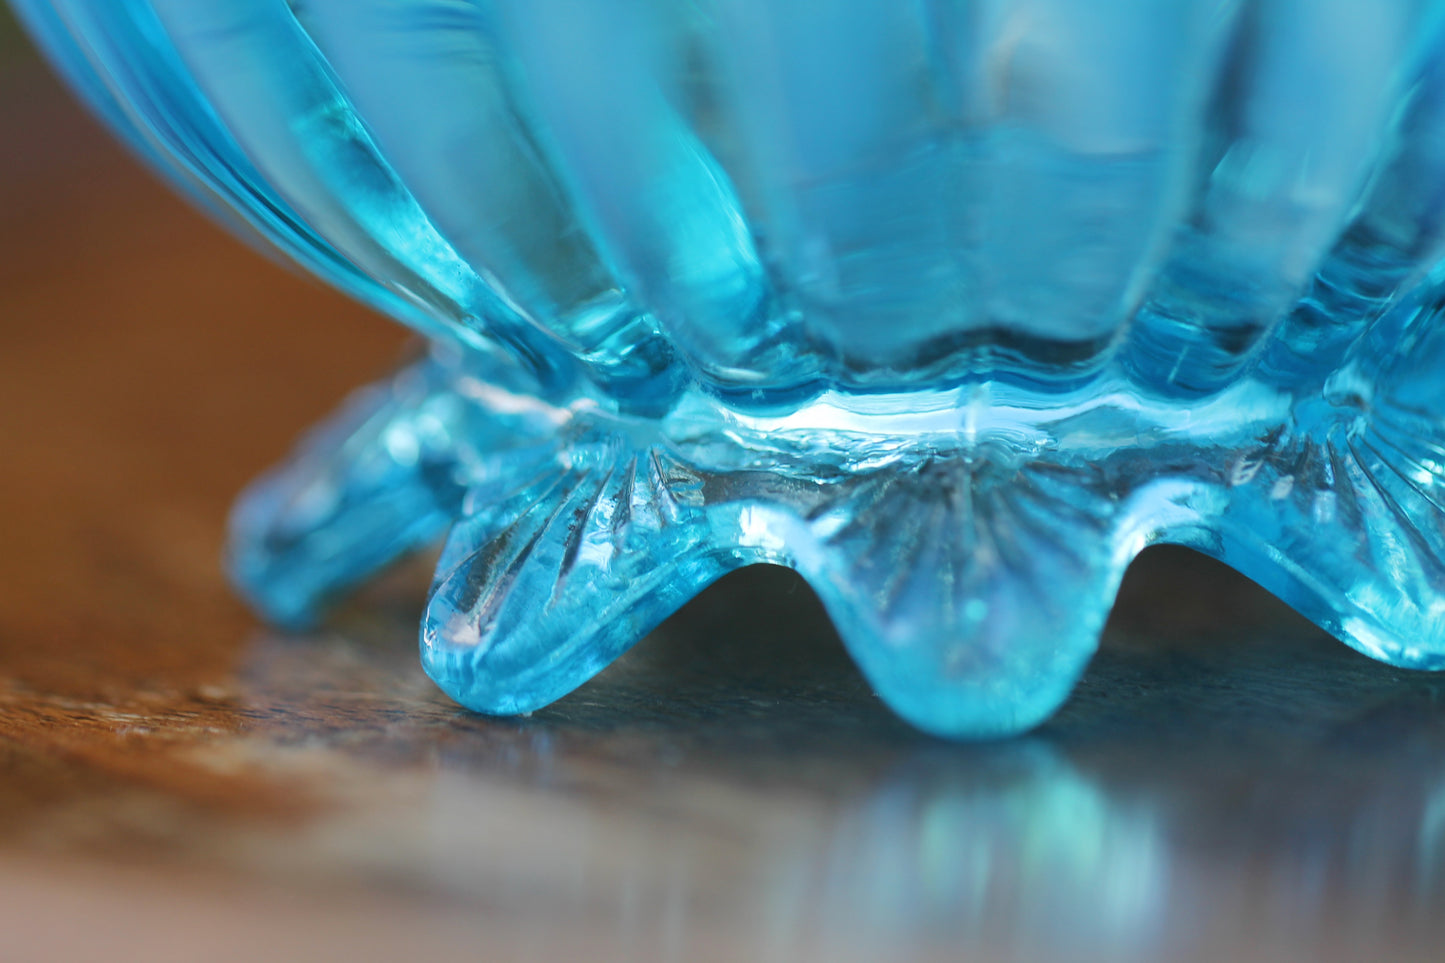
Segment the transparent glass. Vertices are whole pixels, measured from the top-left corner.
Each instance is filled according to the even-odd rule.
[[[1226,561],[1362,652],[1402,667],[1445,667],[1445,326],[1439,322],[1445,195],[1445,20],[1440,3],[1381,0],[921,0],[517,0],[11,0],[71,83],[135,149],[230,226],[422,332],[430,350],[388,382],[363,390],[239,501],[229,557],[236,584],[272,620],[298,625],[401,553],[447,534],[420,637],[427,670],[459,702],[486,713],[526,713],[574,689],[725,571],[763,561],[794,567],[813,585],[863,672],[890,706],[924,730],[967,738],[1016,732],[1043,720],[1067,695],[1094,650],[1125,566],[1149,542],[1181,542]]]

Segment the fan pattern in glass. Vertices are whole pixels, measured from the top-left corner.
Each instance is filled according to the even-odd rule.
[[[426,356],[353,399],[239,502],[229,564],[239,587],[271,619],[299,625],[400,554],[448,534],[421,632],[425,667],[460,703],[488,713],[525,713],[570,692],[724,572],[759,561],[793,566],[811,582],[863,672],[888,704],[921,728],[958,737],[1011,733],[1040,722],[1065,698],[1093,652],[1125,567],[1150,542],[1181,542],[1226,561],[1359,650],[1402,667],[1445,667],[1445,326],[1440,320],[1445,203],[1445,6],[1404,0],[974,0],[631,0],[11,0],[71,83],[136,150],[231,227],[425,334]]]

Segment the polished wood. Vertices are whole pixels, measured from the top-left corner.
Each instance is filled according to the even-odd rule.
[[[238,489],[351,388],[387,370],[405,346],[402,329],[243,248],[177,200],[118,150],[32,60],[0,61],[0,843],[0,959],[418,958],[440,952],[489,959],[1089,958],[1094,959],[1440,959],[1445,933],[1445,679],[1378,666],[1333,641],[1227,570],[1182,551],[1150,550],[1132,570],[1100,655],[1065,711],[1030,737],[982,746],[948,745],[912,732],[881,707],[851,665],[806,585],[778,569],[748,570],[724,580],[582,691],[527,719],[493,720],[461,711],[435,690],[416,665],[415,627],[428,569],[423,559],[385,578],[314,635],[283,636],[256,622],[229,592],[218,565],[226,508]]]

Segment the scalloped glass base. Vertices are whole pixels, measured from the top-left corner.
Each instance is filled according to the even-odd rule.
[[[1182,542],[1224,559],[1360,650],[1403,666],[1437,666],[1445,656],[1445,325],[1440,324],[1445,248],[1445,21],[1430,4],[1337,2],[900,4],[896,3],[506,4],[387,0],[21,0],[15,6],[80,93],[141,155],[228,224],[434,341],[431,356],[357,399],[239,504],[230,563],[240,586],[271,617],[295,624],[406,549],[450,533],[422,631],[427,667],[462,703],[487,712],[523,712],[571,690],[725,570],[764,560],[794,567],[813,584],[865,674],[898,712],[931,731],[969,737],[1021,730],[1062,701],[1093,650],[1125,565],[1149,541]]]
[[[1319,399],[1303,402],[1250,380],[1192,406],[1143,402],[1135,392],[1092,389],[1077,405],[1015,406],[999,385],[969,385],[931,399],[910,395],[907,415],[887,396],[826,395],[782,416],[741,414],[700,393],[686,397],[665,419],[629,419],[583,401],[559,406],[507,388],[506,371],[478,370],[479,358],[437,351],[382,385],[367,389],[241,499],[233,519],[231,570],[245,594],[272,619],[297,625],[316,618],[327,602],[409,549],[448,533],[421,631],[422,657],[432,677],[463,705],[488,714],[526,713],[581,685],[714,580],[736,567],[765,562],[793,567],[812,584],[862,671],[888,705],[921,729],[953,737],[995,737],[1035,726],[1063,702],[1094,651],[1125,568],[1144,545],[1161,540],[1193,546],[1235,567],[1359,650],[1399,666],[1445,668],[1445,532],[1437,442],[1392,401],[1409,390],[1357,392],[1347,364]],[[1359,383],[1390,388],[1391,378],[1378,372]]]

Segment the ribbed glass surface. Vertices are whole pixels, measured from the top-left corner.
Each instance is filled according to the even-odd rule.
[[[138,151],[229,224],[423,332],[435,347],[426,361],[360,396],[238,507],[232,562],[240,586],[272,617],[298,621],[402,551],[452,528],[422,634],[428,669],[460,701],[488,712],[524,711],[570,691],[725,570],[764,560],[795,566],[813,583],[865,673],[898,711],[928,729],[965,736],[1013,731],[1038,721],[1063,699],[1092,651],[1125,564],[1150,540],[1185,542],[1231,562],[1360,650],[1405,666],[1445,665],[1445,332],[1438,321],[1445,189],[1445,6],[1405,0],[692,0],[11,0],[76,88]]]

